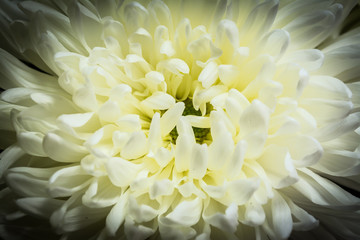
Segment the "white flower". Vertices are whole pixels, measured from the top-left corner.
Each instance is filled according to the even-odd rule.
[[[288,239],[331,239],[360,239],[359,220],[360,200],[337,185],[360,191],[360,96],[360,27],[343,34],[341,30],[346,17],[357,4],[356,0],[338,1],[295,0],[235,1],[185,1],[102,1],[98,0],[60,1],[21,1],[1,1],[0,20],[2,37],[0,55],[0,87],[6,90],[0,94],[1,147],[7,148],[1,153],[0,176],[6,187],[1,192],[1,203],[10,206],[12,196],[21,212],[13,212],[11,207],[2,211],[13,218],[29,214],[49,220],[55,232],[67,239],[226,239]]]

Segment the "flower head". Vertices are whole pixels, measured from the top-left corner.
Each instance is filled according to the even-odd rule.
[[[359,191],[360,100],[359,95],[360,27],[340,35],[344,20],[358,1],[278,1],[274,0],[256,1],[185,1],[124,1],[27,1],[16,3],[4,0],[4,10],[0,11],[4,39],[0,53],[0,87],[6,90],[1,93],[0,111],[1,131],[5,138],[0,141],[6,148],[1,155],[0,177],[7,183],[2,195],[15,194],[16,204],[25,213],[48,219],[56,233],[71,238],[119,239],[124,236],[128,239],[220,239],[273,239],[302,238],[310,230],[315,238],[332,235],[346,239],[358,238],[360,233],[354,221],[359,221],[359,199],[341,188],[339,184]]]

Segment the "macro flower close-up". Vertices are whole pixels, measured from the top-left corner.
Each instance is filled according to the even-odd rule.
[[[227,239],[234,240],[329,239],[360,240],[360,6],[357,0],[60,0],[0,0],[0,135],[0,239],[73,239],[186,240]]]

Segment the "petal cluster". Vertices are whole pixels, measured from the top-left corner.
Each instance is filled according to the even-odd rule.
[[[354,221],[359,221],[360,200],[338,185],[359,191],[360,155],[360,114],[359,27],[339,35],[342,24],[358,1],[238,1],[164,1],[118,1],[81,0],[77,1],[44,1],[4,2],[4,10],[0,10],[0,32],[4,38],[0,51],[0,87],[4,89],[0,96],[1,147],[0,176],[6,185],[2,195],[13,194],[18,208],[24,213],[48,219],[56,232],[65,238],[130,239],[271,239],[303,238],[309,230],[314,238],[333,236],[345,239],[358,239],[360,232]]]

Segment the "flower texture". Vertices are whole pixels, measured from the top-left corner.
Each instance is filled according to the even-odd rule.
[[[35,216],[48,220],[55,232],[65,239],[288,239],[360,239],[360,199],[345,190],[360,190],[360,96],[360,30],[348,16],[358,8],[356,0],[286,0],[244,1],[231,0],[127,1],[97,0],[1,1],[0,87],[4,89],[0,96],[1,146],[5,149],[1,154],[0,168],[3,223],[28,215]]]

